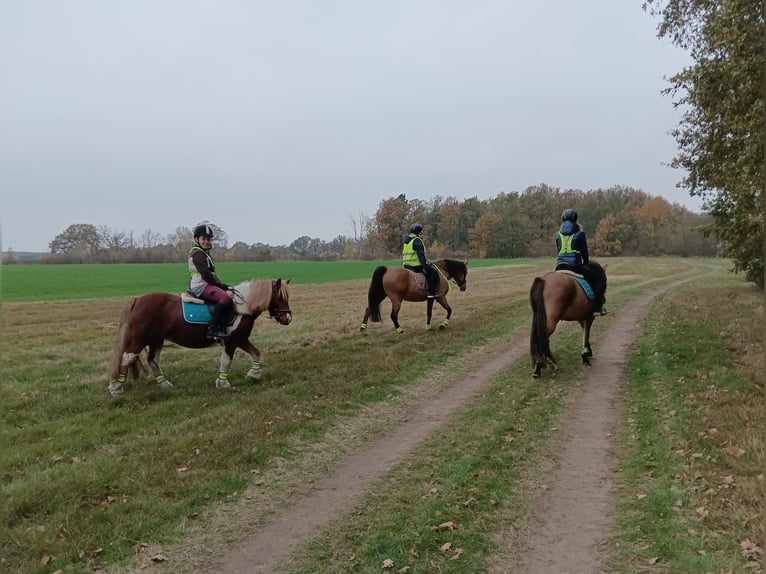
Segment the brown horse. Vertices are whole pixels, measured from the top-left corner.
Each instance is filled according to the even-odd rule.
[[[530,350],[534,367],[533,377],[538,377],[549,362],[555,370],[558,366],[550,350],[550,337],[554,332],[559,321],[577,321],[582,329],[582,361],[584,365],[590,365],[590,359],[593,355],[589,339],[591,327],[594,319],[593,311],[595,307],[595,301],[589,299],[583,288],[571,273],[560,271],[554,271],[535,278],[530,290],[530,302],[533,312],[533,316],[530,340]],[[592,260],[589,267],[605,275],[605,268]]]
[[[122,310],[111,363],[108,391],[113,395],[121,394],[129,372],[135,379],[145,367],[140,354],[147,347],[147,360],[156,381],[163,389],[173,386],[162,371],[159,360],[165,339],[187,348],[204,348],[213,345],[215,341],[207,338],[207,323],[188,323],[183,316],[181,296],[158,292],[130,299]],[[251,364],[247,376],[256,380],[261,378],[260,352],[249,340],[255,319],[265,311],[280,324],[287,325],[292,321],[292,316],[289,306],[289,281],[275,280],[252,280],[238,285],[232,289],[235,315],[231,324],[227,329],[228,336],[224,339],[216,385],[219,388],[229,388],[228,373],[235,350],[239,347],[250,356]]]
[[[462,292],[466,290],[467,262],[448,259],[442,259],[433,263],[439,274],[439,285],[436,291],[436,298],[428,298],[425,285],[420,285],[418,281],[423,275],[401,267],[393,267],[379,266],[374,271],[368,294],[368,304],[360,330],[366,331],[368,319],[374,322],[381,322],[380,303],[387,297],[391,300],[392,308],[390,316],[397,332],[401,334],[403,330],[398,322],[398,315],[402,301],[427,301],[427,317],[426,330],[432,330],[431,322],[433,305],[435,299],[447,312],[446,318],[438,328],[443,329],[448,326],[452,311],[447,301],[446,296],[450,288],[449,280],[454,281]]]

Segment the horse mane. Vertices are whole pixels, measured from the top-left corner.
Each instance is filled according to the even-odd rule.
[[[258,313],[268,309],[271,299],[272,279],[253,279],[235,286],[236,291],[241,295],[241,299],[234,294],[235,308],[236,312],[240,314],[247,315]],[[285,282],[282,282],[281,292],[285,289]],[[284,292],[279,294],[284,296]]]
[[[602,273],[605,275],[606,273],[606,268],[596,261],[592,260],[589,260],[589,264],[593,269]]]
[[[445,258],[438,261],[435,263],[444,262],[446,269],[448,273],[454,276],[459,272],[465,272],[467,269],[467,263],[460,260],[448,259]]]
[[[271,303],[273,279],[253,279],[242,283],[234,287],[236,291],[241,297],[234,295],[235,309],[238,314],[258,314],[268,309]],[[289,300],[289,280],[280,280],[279,298],[285,301]]]

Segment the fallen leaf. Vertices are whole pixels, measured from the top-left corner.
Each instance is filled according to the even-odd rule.
[[[176,469],[178,473],[183,473],[188,471],[189,469],[189,467],[181,467]]]
[[[390,569],[394,567],[394,564],[393,560],[389,559],[385,559],[383,562],[382,567],[385,569]]]
[[[151,557],[152,562],[162,562],[166,561],[166,557],[161,553],[159,553]]]
[[[455,560],[459,559],[462,554],[465,551],[461,548],[456,548],[454,554],[451,556],[450,560]]]
[[[439,549],[445,552],[449,550],[452,546],[452,544],[448,542],[446,543],[444,543]]]
[[[405,574],[409,572],[410,572],[411,568],[408,566],[404,566],[406,567],[403,567],[398,570],[397,571],[398,574]]]
[[[742,549],[742,553],[745,558],[749,560],[752,559],[756,559],[764,554],[764,550],[758,546],[748,538],[740,543]]]
[[[54,556],[48,555],[47,554],[42,556],[41,560],[41,564],[43,565],[47,565],[48,564],[54,560]]]

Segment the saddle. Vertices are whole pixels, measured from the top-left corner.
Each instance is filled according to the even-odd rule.
[[[211,320],[211,310],[216,303],[209,303],[196,297],[187,291],[180,294],[181,299],[183,316],[186,322],[196,324],[210,324]],[[233,324],[236,318],[236,314],[232,305],[223,320],[223,325],[228,326]]]

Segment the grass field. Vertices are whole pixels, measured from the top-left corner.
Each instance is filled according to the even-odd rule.
[[[188,288],[189,274],[187,264],[175,263],[171,264],[133,264],[33,265],[12,265],[3,267],[2,280],[2,301],[7,302],[32,301],[45,301],[139,295],[154,291],[179,292]],[[289,278],[293,284],[316,284],[353,279],[370,278],[377,265],[401,265],[400,261],[352,261],[330,262],[296,261],[279,261],[275,262],[229,262],[217,263],[216,270],[222,281],[232,285],[255,278]],[[530,260],[505,260],[487,259],[470,261],[469,268],[479,268],[504,264],[521,264]]]
[[[291,497],[335,468],[347,452],[391,428],[408,405],[462,375],[482,353],[497,352],[509,337],[527,333],[530,317],[526,293],[534,275],[551,267],[547,261],[469,263],[468,291],[449,295],[455,313],[447,332],[425,332],[425,306],[405,303],[400,318],[406,334],[397,336],[389,322],[371,325],[366,336],[358,334],[370,274],[378,263],[221,264],[221,275],[229,282],[264,276],[292,277],[293,324],[284,328],[264,318],[256,320],[253,339],[263,352],[264,379],[258,384],[244,382],[249,361],[237,353],[229,377],[235,388],[225,393],[215,389],[218,349],[193,351],[169,345],[162,364],[176,387],[165,391],[144,380],[131,382],[121,397],[108,396],[106,368],[123,297],[152,290],[183,290],[186,279],[184,266],[9,266],[3,269],[3,332],[0,465],[3,489],[0,571],[27,573],[128,572],[140,567],[148,549],[162,548],[168,560],[153,567],[169,572],[204,571],[249,528],[264,522],[289,503]],[[682,290],[659,301],[632,358],[623,398],[627,415],[619,447],[621,472],[619,526],[612,548],[616,572],[758,572],[761,567],[756,550],[745,556],[743,542],[763,548],[763,491],[763,338],[763,295],[728,272],[728,262],[718,260],[609,259],[609,308],[614,314],[631,299],[682,275],[690,279]],[[554,335],[553,348],[562,367],[559,376],[532,384],[526,358],[498,377],[486,395],[468,405],[450,425],[416,452],[408,463],[392,469],[357,511],[321,533],[293,561],[286,572],[380,572],[383,554],[416,572],[481,573],[496,549],[492,534],[512,524],[522,526],[536,473],[546,456],[559,411],[585,377],[578,363],[579,330],[571,324]],[[465,551],[458,561],[433,546],[433,520],[460,511],[461,531],[453,535]],[[471,488],[482,503],[470,509],[461,506]],[[238,523],[229,513],[241,508],[258,508]],[[512,445],[498,439],[511,428],[521,429]],[[593,350],[598,358],[598,326]]]

